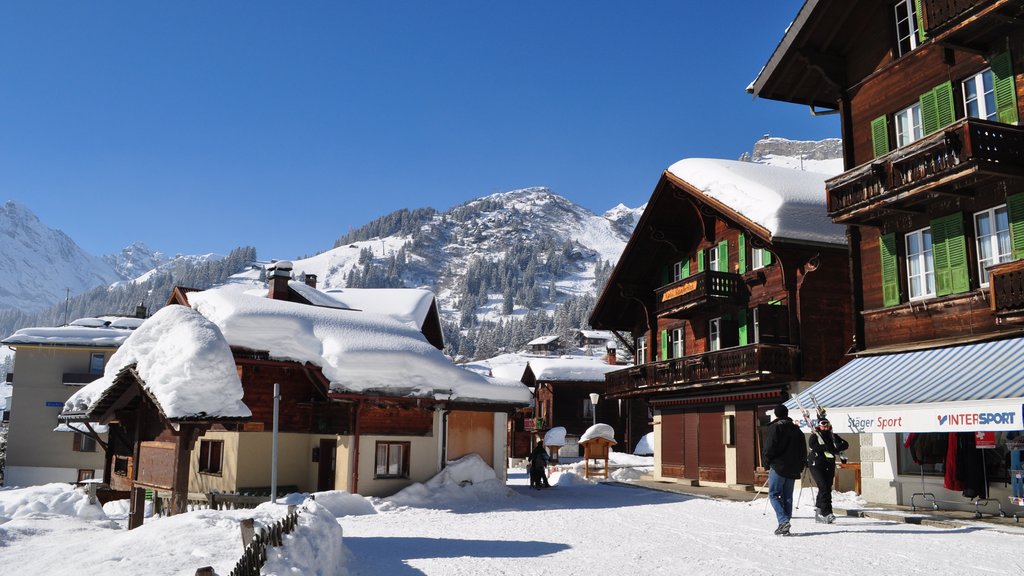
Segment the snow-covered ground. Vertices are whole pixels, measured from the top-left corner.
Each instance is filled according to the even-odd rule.
[[[300,525],[281,548],[271,550],[263,574],[316,574],[341,576],[503,574],[527,575],[656,574],[801,574],[873,574],[1020,574],[1024,568],[1019,552],[1024,541],[1024,530],[976,523],[952,530],[863,518],[840,518],[833,526],[813,523],[810,489],[803,490],[791,538],[773,536],[774,518],[763,497],[751,502],[728,502],[583,479],[579,463],[564,465],[551,475],[552,489],[530,490],[525,470],[512,468],[508,483],[499,482],[478,458],[468,457],[452,464],[430,482],[414,485],[390,498],[366,498],[341,492],[320,493],[313,499],[291,494],[286,500],[301,506]],[[42,487],[0,490],[0,574],[193,575],[198,567],[210,565],[222,576],[227,576],[242,551],[239,522],[248,516],[266,524],[285,514],[286,506],[266,504],[255,510],[221,512],[197,511],[169,518],[148,518],[142,528],[125,530],[126,504],[112,502],[103,509],[88,503],[85,494],[57,484]],[[651,469],[652,458],[615,454],[613,479],[628,481]],[[836,494],[837,504],[852,508],[860,505],[853,494]]]

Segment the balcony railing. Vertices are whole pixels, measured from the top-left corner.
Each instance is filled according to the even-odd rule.
[[[740,274],[707,270],[660,288],[656,290],[656,313],[660,316],[673,315],[685,310],[698,307],[705,304],[714,303],[745,304],[749,297],[749,292]]]
[[[927,192],[951,191],[969,183],[966,176],[980,172],[1005,173],[1024,166],[1024,128],[979,119],[967,118],[959,121],[910,145],[898,149],[826,182],[827,202],[829,215],[839,223],[863,218],[898,202],[910,204],[924,199]]]
[[[62,384],[69,386],[84,386],[100,378],[104,374],[78,373],[63,373],[62,380]]]
[[[924,17],[926,31],[931,35],[937,30],[942,28],[950,24],[962,14],[975,7],[993,3],[991,0],[987,1],[971,0],[929,0],[923,3]]]
[[[1011,262],[1000,264],[989,268],[990,280],[989,288],[992,311],[997,315],[1024,314],[1024,260],[1016,260]]]
[[[798,376],[799,348],[791,345],[754,344],[646,364],[612,372],[606,375],[609,397],[621,397],[683,390],[727,378],[774,376]]]

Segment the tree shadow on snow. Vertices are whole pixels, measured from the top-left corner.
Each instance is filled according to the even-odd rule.
[[[529,541],[468,540],[443,538],[387,537],[356,537],[346,536],[343,541],[353,556],[348,570],[353,575],[421,576],[425,573],[407,563],[418,559],[481,558],[534,559],[569,549],[568,545],[550,542]]]

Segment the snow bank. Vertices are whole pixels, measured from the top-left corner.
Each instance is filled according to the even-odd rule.
[[[106,520],[107,516],[98,502],[90,502],[88,494],[65,483],[54,483],[18,489],[0,489],[0,525],[16,518],[42,515],[55,516],[69,516],[89,520]]]
[[[335,491],[318,492],[313,494],[316,502],[328,510],[336,517],[353,516],[358,515],[375,514],[376,511],[366,497],[350,493],[346,491],[335,490]]]
[[[655,440],[653,431],[643,436],[637,444],[633,452],[636,455],[650,456],[654,454],[654,444]]]
[[[304,576],[333,576],[343,573],[350,558],[342,538],[343,534],[342,529],[335,516],[330,510],[313,499],[307,499],[299,511],[298,523],[293,531],[285,536],[281,547],[267,547],[266,560],[260,574],[275,575],[300,574]]]
[[[391,509],[402,506],[431,508],[460,503],[503,500],[515,494],[503,481],[497,478],[492,468],[485,463],[478,454],[473,453],[451,462],[439,473],[425,483],[414,483],[390,497],[377,500],[379,509]]]
[[[559,426],[552,428],[546,432],[543,441],[546,446],[564,446],[566,439],[566,428]]]

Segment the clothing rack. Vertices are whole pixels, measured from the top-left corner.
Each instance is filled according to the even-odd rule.
[[[1011,460],[1011,466],[1010,470],[1011,482],[1011,495],[1009,499],[1011,503],[1017,506],[1024,506],[1024,468],[1021,461],[1021,448],[1014,448],[1010,450]],[[1013,516],[1015,521],[1019,523],[1020,519],[1018,512],[1014,512]]]
[[[933,510],[939,510],[938,503],[942,503],[955,505],[962,504],[962,502],[945,500],[940,500],[935,497],[934,493],[926,492],[925,480],[923,464],[920,464],[920,475],[922,492],[913,493],[911,496],[911,507],[914,512],[918,509],[914,499],[919,496],[925,499],[931,501],[931,506]],[[997,508],[997,512],[992,512],[993,517],[998,514],[1001,517],[1006,517],[1006,513],[1003,510],[1001,504],[997,499],[987,498],[982,498],[979,496],[974,498],[970,501],[974,506],[974,518],[981,518],[982,514],[981,507],[994,503]],[[983,459],[982,470],[986,493],[988,493],[987,464]]]

